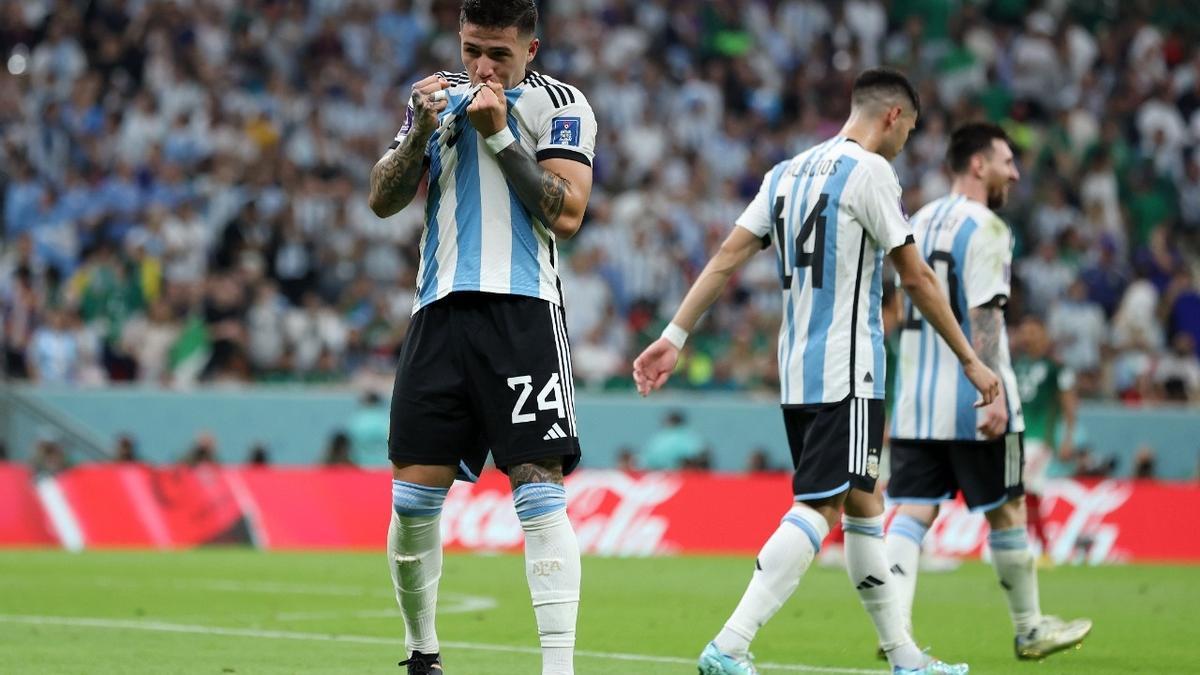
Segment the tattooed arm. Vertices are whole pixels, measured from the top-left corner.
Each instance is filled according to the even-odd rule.
[[[558,238],[567,239],[576,233],[582,221],[592,186],[592,170],[590,166],[569,159],[551,158],[539,161],[515,141],[495,154],[503,174],[521,202],[531,214],[550,229]],[[481,88],[467,110],[471,123],[485,139],[507,127],[507,105],[502,86],[494,82]]]
[[[446,99],[434,101],[430,95],[451,85],[437,76],[429,76],[414,85],[411,100],[413,115],[411,128],[398,147],[384,155],[373,168],[370,175],[369,206],[378,217],[385,218],[397,213],[409,204],[415,196],[424,171],[424,150],[437,125],[437,114],[448,106]]]
[[[1003,331],[1003,311],[997,298],[986,304],[969,310],[969,322],[971,331],[973,348],[985,365],[994,370],[999,366],[1000,356],[1000,343]]]
[[[592,181],[591,167],[573,160],[557,158],[547,159],[539,163],[519,143],[513,143],[495,155],[502,171],[523,205],[539,220],[550,228],[558,238],[567,239],[574,235],[580,227],[590,193]]]
[[[414,129],[401,143],[399,147],[389,152],[375,164],[370,174],[370,184],[369,205],[373,212],[381,218],[386,218],[400,211],[410,203],[415,196],[425,170],[424,159],[424,148],[433,132]]]
[[[998,371],[1001,359],[1001,341],[1004,336],[1003,326],[1004,318],[999,297],[983,305],[969,310],[968,317],[972,338],[973,347],[979,358],[986,366],[994,371]],[[998,397],[982,409],[983,417],[978,429],[988,438],[997,438],[1007,430],[1008,420],[1008,412],[1005,389],[1001,385]]]

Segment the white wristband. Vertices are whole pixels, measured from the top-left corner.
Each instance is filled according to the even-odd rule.
[[[661,337],[665,339],[679,350],[682,350],[690,333],[672,322],[670,322],[663,331]]]
[[[517,140],[509,128],[505,127],[500,131],[483,139],[492,154],[497,154]]]

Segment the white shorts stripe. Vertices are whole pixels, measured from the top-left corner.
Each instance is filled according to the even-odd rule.
[[[574,384],[572,354],[565,322],[565,309],[559,304],[556,314],[562,334],[565,354],[566,380],[563,385],[570,405],[570,424],[573,435],[577,436],[576,419],[576,408]]]
[[[559,306],[554,306],[555,314],[563,346],[565,371],[564,380],[562,384],[568,407],[568,423],[571,430],[571,435],[577,436],[575,400],[574,393],[573,368],[569,340],[565,325],[564,310]]]
[[[548,303],[551,316],[551,326],[555,339],[559,368],[559,376],[561,386],[568,426],[571,436],[577,436],[575,421],[573,379],[570,367],[569,347],[563,326],[560,308],[552,303]]]
[[[866,475],[867,454],[868,444],[868,428],[869,430],[868,417],[869,412],[864,399],[855,399],[859,409],[859,454],[858,475]]]
[[[856,408],[852,402],[849,413],[848,422],[848,428],[849,440],[847,456],[848,456],[848,471],[852,474],[856,472],[856,468],[857,462],[856,458],[857,446],[857,426],[855,417],[856,413]]]

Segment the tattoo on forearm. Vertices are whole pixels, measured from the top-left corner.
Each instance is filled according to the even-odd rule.
[[[537,460],[533,462],[520,464],[510,467],[508,471],[511,485],[513,489],[529,483],[552,483],[561,485],[563,481],[563,467],[561,458],[556,458]]]
[[[414,129],[394,151],[374,166],[370,175],[370,203],[377,212],[382,211],[393,213],[408,205],[416,194],[423,172],[424,150],[430,134],[420,132]]]
[[[523,205],[539,220],[547,227],[552,227],[562,213],[567,191],[570,187],[570,183],[558,175],[541,167],[529,153],[517,143],[513,143],[495,155],[502,170]]]
[[[1003,332],[1003,313],[1000,308],[992,306],[985,306],[971,309],[969,313],[969,318],[973,341],[973,346],[981,361],[994,371],[1000,363],[1000,343]]]

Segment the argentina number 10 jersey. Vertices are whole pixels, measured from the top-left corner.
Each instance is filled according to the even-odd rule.
[[[949,195],[925,206],[911,219],[920,253],[938,277],[960,327],[969,341],[972,337],[968,311],[1009,296],[1013,241],[1008,226],[983,204],[959,195]],[[919,440],[986,440],[977,430],[982,412],[973,406],[979,396],[950,348],[906,297],[897,366],[891,435],[896,438]],[[1019,392],[1011,360],[1007,333],[1002,324],[999,339],[999,362],[994,370],[1004,385],[1009,415],[1009,432],[1022,432],[1024,428]]]

